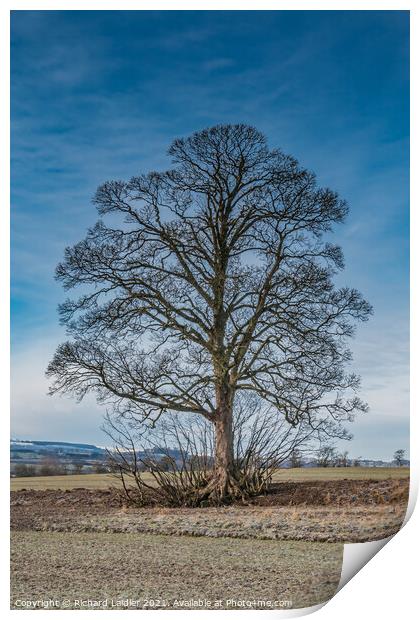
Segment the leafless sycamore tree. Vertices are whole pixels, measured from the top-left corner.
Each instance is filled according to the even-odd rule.
[[[329,419],[341,424],[366,407],[355,394],[360,380],[344,370],[351,357],[346,345],[357,320],[365,321],[372,310],[356,289],[334,287],[333,275],[344,266],[340,248],[324,241],[322,236],[346,218],[347,206],[332,190],[318,187],[314,174],[300,167],[296,160],[278,150],[269,150],[265,137],[251,126],[222,124],[174,141],[169,151],[174,167],[169,171],[138,176],[128,181],[110,181],[99,187],[94,200],[101,216],[109,216],[108,225],[101,219],[80,243],[66,250],[64,261],[57,267],[57,277],[68,290],[80,285],[84,293],[77,299],[67,300],[59,310],[72,340],[60,345],[46,372],[53,380],[50,393],[72,393],[79,398],[93,391],[101,402],[111,402],[117,414],[153,419],[165,412],[201,415],[213,425],[215,436],[215,467],[202,495],[222,500],[240,493],[240,480],[234,461],[233,410],[237,394],[251,390],[275,410],[279,418],[294,426],[304,419],[310,426]]]
[[[397,449],[399,450],[396,450],[393,457],[393,461],[395,462],[397,466],[401,467],[403,465],[405,453],[405,450],[401,449]]]

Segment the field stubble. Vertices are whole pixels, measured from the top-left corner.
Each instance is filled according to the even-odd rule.
[[[337,544],[267,541],[178,537],[141,534],[15,532],[12,536],[12,608],[19,608],[21,601],[56,600],[59,608],[77,609],[81,600],[97,602],[107,600],[108,608],[120,601],[133,600],[132,608],[199,608],[189,601],[208,601],[208,608],[224,609],[282,607],[282,602],[293,608],[313,605],[327,600],[333,596],[340,578],[343,545]]]
[[[245,505],[239,503],[227,507],[193,509],[149,507],[136,509],[124,506],[118,493],[103,484],[110,477],[89,477],[89,483],[97,486],[86,490],[88,475],[77,481],[66,476],[67,489],[47,489],[51,484],[50,480],[32,479],[32,488],[20,479],[28,490],[12,491],[11,511],[12,523],[12,608],[22,607],[20,602],[53,599],[68,609],[81,609],[79,600],[107,601],[107,609],[128,599],[135,601],[129,608],[201,608],[198,600],[207,601],[207,609],[282,608],[282,603],[295,608],[313,605],[327,600],[333,596],[340,578],[344,542],[359,542],[386,537],[398,531],[404,518],[408,496],[408,476],[402,468],[385,477],[385,470],[373,470],[369,480],[362,468],[355,471],[310,471],[284,470],[270,494],[259,497]]]

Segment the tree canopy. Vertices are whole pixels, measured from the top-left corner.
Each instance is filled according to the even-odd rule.
[[[303,419],[314,425],[325,419],[340,424],[367,407],[356,394],[360,379],[345,369],[351,358],[346,342],[353,334],[356,321],[366,321],[372,309],[356,289],[334,287],[334,275],[345,266],[340,247],[325,241],[325,234],[345,220],[348,205],[334,191],[318,186],[315,175],[278,149],[270,150],[265,137],[253,127],[242,125],[218,125],[173,142],[168,152],[173,163],[171,170],[136,176],[127,181],[108,181],[98,188],[94,200],[101,218],[82,241],[67,250],[55,273],[66,289],[81,287],[82,295],[63,302],[59,312],[71,338],[59,347],[46,373],[53,378],[51,393],[70,392],[81,398],[88,392],[95,392],[100,401],[111,403],[121,414],[153,419],[166,411],[200,414],[217,425],[222,418],[228,428],[236,393],[253,391],[292,426]]]

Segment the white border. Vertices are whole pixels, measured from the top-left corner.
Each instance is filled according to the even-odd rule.
[[[41,1],[7,0],[1,4],[0,61],[4,65],[0,106],[2,116],[0,125],[3,135],[0,164],[3,192],[0,232],[0,251],[2,303],[0,309],[0,378],[1,384],[4,445],[0,451],[3,479],[3,507],[8,506],[9,457],[9,425],[8,412],[10,404],[9,377],[9,306],[7,302],[9,295],[9,185],[5,181],[10,175],[9,147],[9,63],[10,55],[9,10],[229,10],[411,10],[411,140],[417,145],[419,123],[413,111],[420,109],[417,77],[420,73],[418,58],[419,22],[417,4],[412,0],[402,2],[373,0],[333,1],[298,0],[277,2],[264,0],[255,3],[248,0],[200,1],[167,1],[101,0],[47,0]],[[322,620],[368,617],[411,619],[411,604],[414,610],[417,582],[417,553],[419,538],[419,510],[401,532],[395,536],[378,557],[374,558],[351,581],[351,586],[344,587],[325,607],[319,606],[305,610],[277,611],[231,611],[228,615],[236,614],[260,617],[265,614],[295,617],[322,608],[316,616]],[[412,469],[410,503],[407,519],[411,515],[417,494],[419,475],[419,460],[417,456],[419,441],[419,411],[414,411],[418,400],[419,354],[414,345],[420,340],[418,322],[413,320],[419,310],[419,248],[416,242],[419,232],[418,197],[418,181],[412,174],[411,189],[411,202],[414,206],[411,211],[411,446],[411,463]],[[9,610],[8,579],[8,546],[3,553],[2,574],[2,607],[6,614],[19,614],[23,612]],[[180,615],[184,611],[140,611],[143,618],[155,618],[163,614]],[[417,148],[411,148],[411,170],[420,170]],[[3,540],[8,540],[8,511],[2,512]],[[345,545],[351,555],[357,554],[361,545]],[[47,613],[50,618],[63,612],[38,610],[37,614]],[[225,612],[201,611],[194,614],[201,616]],[[84,613],[92,614],[84,611],[77,616],[82,620]]]

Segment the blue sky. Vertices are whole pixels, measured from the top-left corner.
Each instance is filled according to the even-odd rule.
[[[334,238],[343,245],[347,266],[339,281],[359,288],[374,306],[375,316],[360,328],[352,345],[355,369],[363,378],[362,397],[370,403],[370,411],[351,426],[356,438],[347,446],[352,455],[388,459],[399,446],[408,450],[409,389],[408,374],[409,248],[408,142],[409,126],[409,13],[401,11],[202,11],[198,12],[16,11],[12,13],[12,429],[13,437],[104,443],[105,439],[99,428],[103,411],[90,399],[78,405],[68,398],[46,397],[45,367],[64,334],[58,323],[56,308],[65,295],[53,278],[55,265],[62,257],[65,246],[79,241],[97,218],[90,200],[98,185],[108,179],[129,178],[137,173],[169,167],[166,150],[173,139],[216,123],[251,123],[266,134],[270,144],[292,154],[305,166],[315,171],[321,184],[330,186],[349,201],[351,212],[346,225],[337,230]]]

